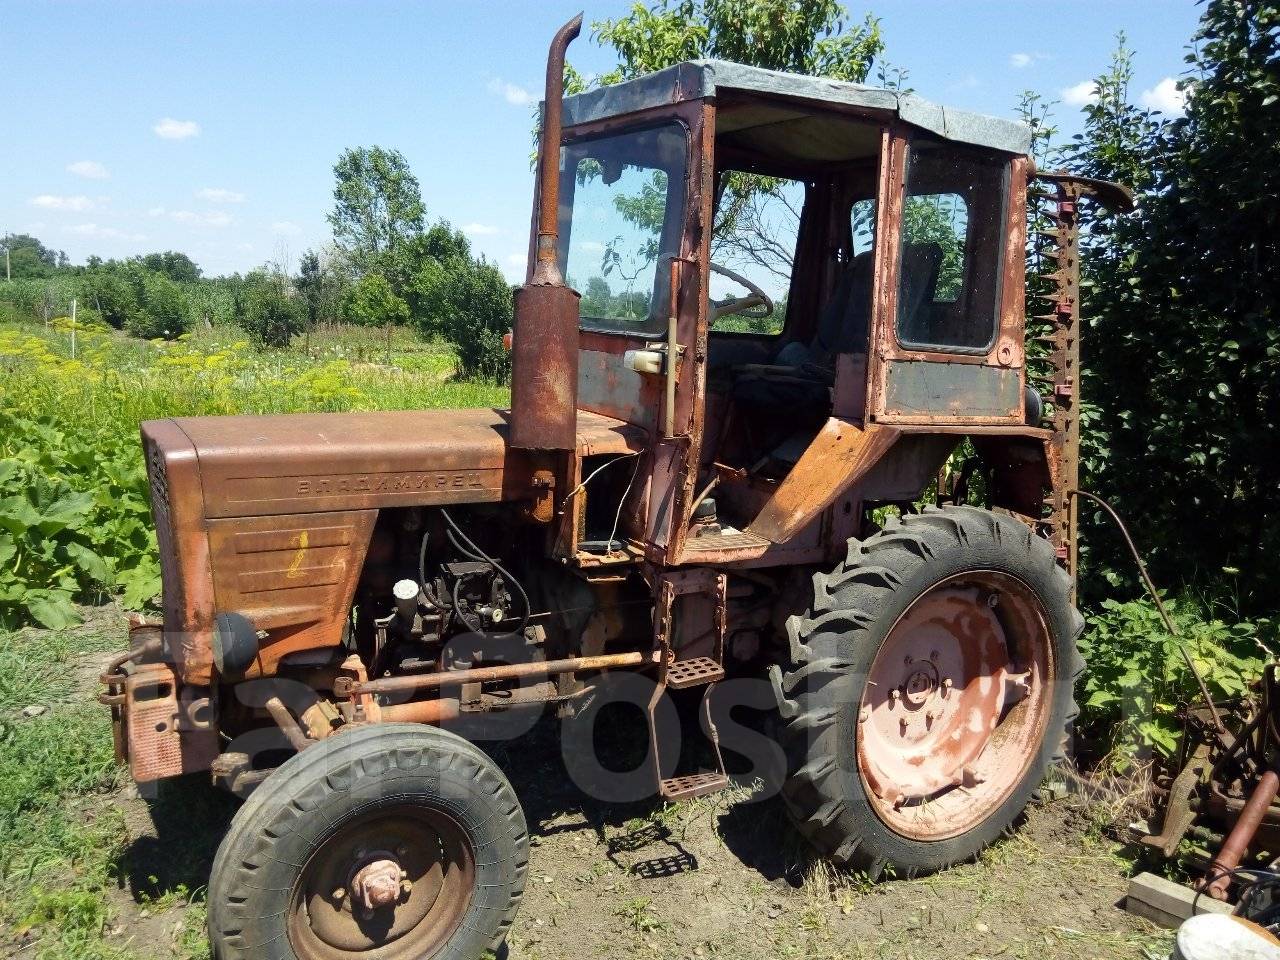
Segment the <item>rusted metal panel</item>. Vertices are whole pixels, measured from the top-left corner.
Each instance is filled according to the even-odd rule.
[[[508,457],[506,411],[469,409],[185,418],[173,422],[186,434],[198,455],[208,518],[282,514],[382,507],[499,501],[528,495],[528,460],[517,452]]]
[[[511,411],[509,440],[512,446],[524,449],[573,450],[579,385],[579,294],[564,285],[523,286],[515,292],[515,328],[512,351]]]
[[[125,706],[127,750],[131,774],[135,781],[142,783],[208,769],[219,752],[218,738],[207,717],[200,721],[196,719],[195,704],[188,698],[181,697],[178,678],[170,665],[163,663],[138,664],[130,673],[125,683]]]
[[[851,422],[833,417],[829,419],[771,498],[748,528],[747,532],[777,544],[784,543],[863,477],[896,441],[899,435],[897,429],[873,426],[863,429]]]
[[[944,417],[971,420],[994,419],[1007,420],[1022,415],[1022,383],[1017,370],[972,364],[941,363],[919,360],[903,360],[885,363],[884,378],[885,383],[884,412],[888,420]]]
[[[660,400],[659,382],[656,378],[641,374],[623,365],[621,352],[582,350],[578,378],[579,403],[583,409],[626,421],[648,430],[656,429]]]
[[[161,566],[166,654],[185,683],[208,684],[212,673],[213,586],[210,571],[208,540],[204,525],[201,466],[195,445],[174,421],[153,421],[142,424],[141,431],[146,459]]]
[[[217,610],[242,614],[258,628],[270,634],[249,674],[271,673],[276,662],[287,653],[339,644],[377,515],[375,510],[212,520],[208,526]]]

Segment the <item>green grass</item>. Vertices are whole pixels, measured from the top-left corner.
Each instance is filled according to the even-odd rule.
[[[104,709],[74,697],[71,668],[84,654],[116,647],[122,640],[91,633],[40,635],[28,633],[0,634],[0,742],[0,932],[0,952],[26,944],[30,955],[41,958],[114,958],[128,956],[109,944],[104,934],[111,919],[106,892],[117,882],[117,863],[127,839],[123,815],[103,798],[118,784],[120,774],[112,756],[110,726]],[[21,709],[35,704],[49,708],[41,716],[22,718]]]
[[[55,630],[74,622],[73,602],[93,603],[118,594],[131,609],[153,602],[160,586],[138,430],[141,421],[176,416],[503,406],[510,400],[506,386],[456,379],[454,355],[446,345],[422,340],[408,331],[329,326],[296,339],[288,350],[259,350],[234,328],[217,327],[170,342],[137,340],[105,328],[76,330],[74,349],[69,321],[58,317],[50,325],[0,321],[0,628],[34,621]]]

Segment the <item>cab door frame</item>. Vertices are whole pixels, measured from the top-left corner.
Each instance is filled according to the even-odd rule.
[[[1022,425],[1024,421],[1025,354],[1023,308],[1026,225],[1024,215],[1028,167],[1026,157],[1009,155],[1008,192],[1003,226],[1002,277],[997,328],[989,349],[983,352],[905,347],[898,336],[897,321],[903,221],[907,184],[907,167],[911,133],[901,122],[890,127],[887,164],[883,164],[877,218],[877,248],[871,346],[866,380],[868,420],[879,424],[909,426],[966,425]]]

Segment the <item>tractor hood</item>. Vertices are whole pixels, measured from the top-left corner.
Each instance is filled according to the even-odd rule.
[[[203,417],[148,422],[142,426],[147,450],[168,453],[181,444],[198,463],[205,518],[209,519],[444,504],[494,502],[529,496],[532,467],[527,453],[508,447],[509,411],[493,409],[438,410]],[[578,445],[585,453],[638,448],[635,428],[601,415],[579,412]]]

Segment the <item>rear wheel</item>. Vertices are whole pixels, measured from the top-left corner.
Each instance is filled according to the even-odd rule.
[[[1070,584],[1050,545],[1014,518],[971,507],[947,507],[901,518],[863,542],[852,542],[845,562],[832,573],[815,575],[812,610],[790,619],[791,664],[775,672],[789,772],[783,798],[798,827],[820,852],[843,865],[877,876],[888,867],[900,876],[928,872],[971,858],[1011,826],[1062,749],[1066,727],[1073,715],[1072,684],[1082,664],[1074,646],[1083,621],[1070,603]]]
[[[498,947],[518,908],[528,860],[525,818],[506,779],[487,756],[465,740],[433,727],[387,723],[339,734],[292,757],[256,790],[237,815],[215,858],[209,892],[209,927],[216,957],[291,960],[426,960],[430,958],[474,958]]]

